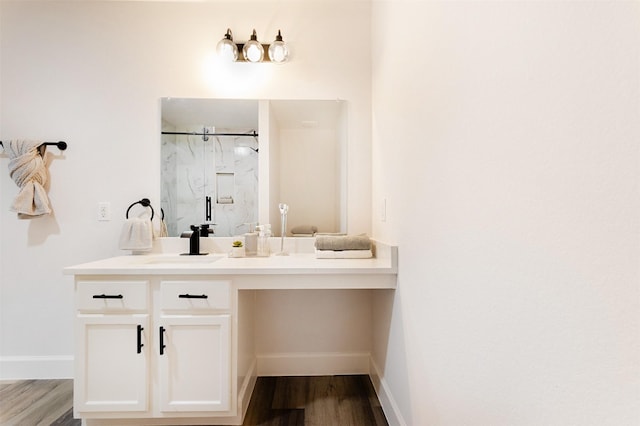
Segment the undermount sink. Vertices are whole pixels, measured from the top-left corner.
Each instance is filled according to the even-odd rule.
[[[165,264],[195,264],[212,263],[219,260],[225,256],[212,254],[202,255],[190,255],[170,254],[165,255],[154,255],[150,256],[141,263],[158,265]]]

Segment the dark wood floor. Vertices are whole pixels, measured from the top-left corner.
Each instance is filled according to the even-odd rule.
[[[381,426],[387,423],[369,378],[365,375],[350,376],[281,377],[262,377],[258,379],[243,426],[295,426],[326,426],[330,425],[351,426]]]
[[[259,377],[257,381],[243,426],[383,426],[387,423],[369,378],[365,374],[344,376],[281,377]],[[81,424],[80,420],[73,419],[72,401],[73,389],[72,380],[27,380],[23,381],[0,383],[0,426],[38,426],[43,425],[76,426]]]

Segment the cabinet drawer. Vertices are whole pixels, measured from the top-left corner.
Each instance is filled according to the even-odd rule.
[[[218,310],[230,308],[230,281],[162,281],[161,286],[161,309],[166,310]]]
[[[148,281],[144,280],[138,281],[81,281],[77,282],[76,299],[76,305],[78,310],[87,311],[136,311],[148,309]]]

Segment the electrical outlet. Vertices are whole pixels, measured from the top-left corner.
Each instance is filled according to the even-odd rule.
[[[99,202],[98,205],[98,218],[97,216],[98,221],[110,221],[111,219],[111,210],[110,203],[108,202]]]

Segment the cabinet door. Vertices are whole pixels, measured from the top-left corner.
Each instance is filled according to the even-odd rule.
[[[195,316],[162,316],[159,342],[160,406],[160,410],[164,412],[189,411],[228,411],[230,407],[230,350],[231,346],[230,315],[199,315]]]
[[[147,337],[149,333],[149,317],[145,314],[134,315],[78,315],[77,320],[76,359],[76,368],[74,386],[74,402],[75,410],[81,412],[121,411],[126,412],[148,410],[148,362],[150,350]]]

